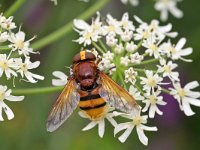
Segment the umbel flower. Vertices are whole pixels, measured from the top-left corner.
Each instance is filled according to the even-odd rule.
[[[0,29],[1,27],[0,36],[0,44],[5,45],[3,46],[7,47],[7,51],[3,51],[0,47],[0,79],[1,81],[3,80],[1,78],[6,77],[7,80],[13,79],[13,80],[19,77],[19,74],[21,76],[21,80],[28,81],[26,82],[35,83],[39,81],[37,80],[43,80],[44,78],[45,77],[32,73],[30,70],[37,68],[40,64],[40,62],[39,61],[31,62],[30,53],[35,53],[31,47],[30,48],[30,43],[35,37],[35,36],[32,38],[28,40],[25,39],[26,35],[25,32],[21,31],[21,26],[19,29],[16,34],[14,31],[17,27],[15,23],[13,22],[13,18],[12,16],[8,18],[6,18],[1,12],[0,17]],[[4,102],[4,100],[15,101],[20,101],[24,99],[24,96],[12,96],[11,94],[11,90],[7,90],[7,86],[5,85],[1,85],[3,83],[1,82],[0,84],[0,121],[4,120],[2,116],[2,110],[4,110],[9,120],[13,118],[14,116],[13,112],[12,111]],[[12,59],[13,54],[14,53],[18,56],[13,58]]]
[[[163,113],[160,108],[166,106],[165,98],[160,94],[165,93],[172,95],[179,105],[181,110],[188,116],[194,115],[190,105],[200,107],[200,93],[192,90],[200,85],[197,81],[193,81],[182,87],[178,72],[176,69],[178,66],[177,61],[192,62],[187,58],[192,52],[192,48],[185,47],[186,42],[186,38],[182,38],[175,44],[173,39],[179,34],[172,31],[172,25],[168,24],[163,26],[159,25],[159,20],[152,20],[149,24],[138,17],[134,15],[134,23],[127,13],[124,13],[120,21],[109,14],[106,17],[106,21],[101,21],[100,14],[98,11],[97,17],[92,19],[91,25],[83,20],[74,19],[74,25],[75,31],[79,34],[79,38],[74,41],[83,46],[83,49],[89,49],[86,47],[93,47],[90,52],[93,52],[96,56],[101,58],[101,62],[99,64],[99,69],[110,74],[110,77],[117,82],[133,96],[141,107],[141,112],[133,113],[116,112],[111,106],[108,106],[108,111],[106,111],[104,117],[98,120],[94,120],[84,114],[80,113],[81,117],[89,119],[92,121],[83,130],[88,130],[98,125],[99,136],[103,137],[105,125],[105,119],[108,119],[114,127],[114,135],[117,137],[123,130],[124,132],[118,138],[120,142],[125,142],[135,127],[139,139],[144,145],[148,145],[148,139],[144,133],[144,131],[157,131],[157,127],[149,127],[148,125],[147,118],[153,118],[157,115],[162,115]],[[53,79],[52,83],[56,86],[66,85],[67,81],[67,77],[64,73],[56,71],[52,74],[58,79]],[[114,118],[119,116],[131,120],[130,122],[117,124]],[[166,85],[170,85],[171,88],[166,88]]]

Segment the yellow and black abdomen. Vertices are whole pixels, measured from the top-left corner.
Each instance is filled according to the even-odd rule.
[[[89,91],[83,91],[79,92],[80,96],[80,99],[79,106],[81,110],[85,111],[85,113],[91,118],[89,119],[96,120],[97,120],[102,117],[103,113],[104,115],[105,107],[106,103],[104,99],[100,97],[100,95],[98,93],[98,88],[93,89],[95,90]]]

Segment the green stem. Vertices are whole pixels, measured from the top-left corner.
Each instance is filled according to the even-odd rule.
[[[148,64],[153,63],[159,61],[159,57],[158,59],[151,59],[144,61],[139,64],[134,64],[133,66],[145,65]]]
[[[142,39],[137,45],[137,48],[133,51],[135,52],[139,50],[142,45],[143,41]]]
[[[100,45],[103,49],[106,53],[108,51],[106,47],[103,43],[102,40],[98,40],[98,41]]]
[[[144,93],[140,87],[138,87],[140,86],[136,84],[134,85],[141,94],[144,95]]]
[[[54,92],[60,91],[64,88],[62,87],[58,86],[60,87],[47,87],[35,88],[21,89],[13,89],[12,92],[14,95],[21,95],[36,94],[40,94]]]
[[[121,82],[121,84],[122,84],[124,89],[127,90],[127,87],[124,80],[123,76],[119,71],[119,78]]]
[[[10,6],[10,8],[5,12],[5,16],[8,17],[12,15],[15,11],[19,9],[19,7],[27,0],[16,0],[14,4]]]
[[[97,50],[103,54],[105,52],[100,48],[102,47],[98,46],[95,42],[92,42],[92,44]]]
[[[165,93],[170,94],[170,90],[163,88],[162,87],[162,91]]]
[[[7,46],[0,46],[0,51],[5,51],[10,50],[12,49]]]
[[[49,44],[50,43],[54,42],[66,35],[67,33],[73,30],[73,20],[71,21],[62,27],[52,33],[37,41],[31,45],[32,48],[36,50],[37,50]],[[83,19],[85,20],[89,18],[97,11],[107,4],[110,1],[108,0],[98,0],[97,2],[83,13],[77,17],[75,17],[79,19]]]

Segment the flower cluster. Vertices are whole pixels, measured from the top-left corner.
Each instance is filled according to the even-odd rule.
[[[161,115],[164,113],[159,109],[167,104],[164,99],[161,93],[166,93],[172,95],[179,105],[181,110],[189,117],[195,113],[191,110],[191,105],[200,107],[200,92],[194,91],[193,90],[200,85],[197,81],[193,81],[187,84],[183,87],[180,80],[178,71],[175,69],[179,66],[175,61],[180,61],[191,62],[192,60],[185,58],[193,52],[192,48],[185,48],[186,40],[185,38],[181,38],[177,43],[171,41],[179,34],[176,32],[172,32],[172,25],[168,24],[163,26],[159,25],[159,20],[153,20],[149,23],[143,21],[138,17],[134,15],[135,23],[130,19],[128,13],[125,13],[119,21],[108,13],[106,21],[102,22],[98,11],[97,17],[92,20],[91,25],[84,21],[75,19],[74,22],[75,31],[79,33],[79,38],[74,41],[85,47],[87,46],[94,47],[92,52],[96,55],[98,50],[98,57],[101,57],[101,61],[99,64],[99,70],[107,71],[113,79],[124,87],[138,102],[141,107],[141,112],[130,114],[122,112],[117,112],[109,105],[103,117],[98,120],[93,120],[89,118],[81,112],[80,116],[91,120],[91,123],[83,129],[84,131],[92,128],[98,124],[99,134],[101,138],[105,130],[105,118],[114,126],[114,135],[117,136],[117,134],[123,130],[125,130],[123,134],[117,138],[122,142],[125,142],[135,126],[140,141],[146,146],[148,143],[148,138],[144,135],[144,130],[149,131],[157,131],[157,127],[150,127],[146,126],[148,118],[153,118],[157,115]],[[53,80],[53,85],[60,86],[67,83],[67,76],[63,73],[57,71],[53,73],[58,79]],[[123,117],[127,119],[131,119],[131,122],[117,124],[117,123],[113,118],[118,116]],[[93,51],[95,47],[97,51]]]
[[[40,61],[31,62],[30,57],[30,53],[35,53],[31,47],[30,46],[30,41],[32,41],[35,37],[32,38],[28,40],[25,40],[25,34],[22,30],[21,32],[21,26],[19,29],[16,34],[14,31],[17,27],[14,21],[13,23],[13,17],[6,18],[3,14],[0,14],[0,68],[0,78],[6,77],[7,80],[13,79],[13,80],[18,77],[21,76],[22,80],[32,83],[36,83],[38,79],[39,80],[43,80],[45,78],[42,76],[38,75],[31,72],[31,70],[36,68],[40,65]],[[12,119],[14,117],[13,113],[5,103],[3,102],[4,100],[17,101],[23,100],[25,98],[22,96],[13,96],[9,94],[11,94],[11,90],[7,90],[7,86],[2,86],[0,82],[0,118],[1,122],[3,119],[2,114],[2,110],[3,110],[7,113],[8,119]],[[19,57],[14,57],[14,56],[18,56]]]

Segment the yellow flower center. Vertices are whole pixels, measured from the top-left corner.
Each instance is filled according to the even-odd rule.
[[[147,83],[149,86],[154,87],[158,84],[157,83],[154,78],[150,77],[148,79],[148,83]]]
[[[173,47],[172,47],[169,49],[172,54],[175,53],[176,53],[176,49]]]
[[[142,120],[141,116],[138,116],[133,118],[133,122],[136,126],[141,124]]]
[[[2,62],[4,61],[0,62],[0,67],[4,69],[4,70],[8,68],[8,66],[7,62]]]
[[[158,48],[155,44],[151,44],[150,47],[151,50],[156,51],[158,50]]]
[[[25,72],[25,71],[29,70],[27,69],[27,65],[23,63],[22,65],[21,63],[21,70]]]
[[[24,41],[20,40],[17,40],[15,43],[17,48],[18,47],[19,49],[23,49],[24,45]]]
[[[148,31],[144,31],[142,34],[143,38],[148,38],[149,36],[149,35]]]
[[[150,103],[154,105],[155,103],[156,105],[157,100],[155,96],[154,95],[150,95],[149,98]]]
[[[171,73],[172,70],[171,69],[169,66],[164,66],[164,68],[165,72],[170,73]]]
[[[179,96],[182,97],[183,97],[187,94],[186,93],[183,88],[179,88],[177,91]]]
[[[115,27],[112,25],[111,25],[108,27],[108,31],[112,32],[111,31],[115,32]]]
[[[123,21],[122,24],[123,27],[127,27],[128,26],[128,22],[127,21]]]
[[[4,100],[5,98],[5,93],[4,92],[0,92],[0,100]]]

